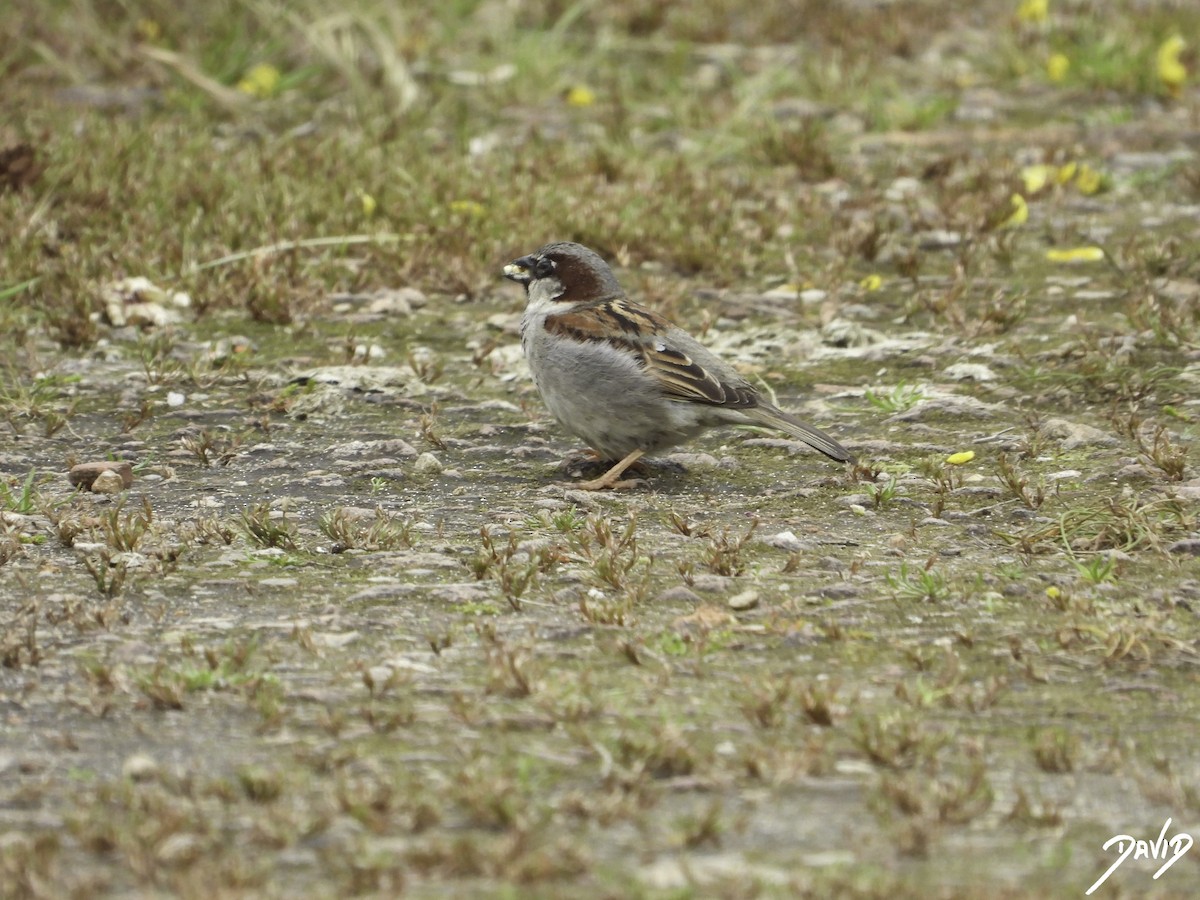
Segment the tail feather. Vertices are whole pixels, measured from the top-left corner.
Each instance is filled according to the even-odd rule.
[[[748,418],[786,433],[800,440],[834,460],[841,462],[856,463],[856,458],[838,442],[820,430],[804,423],[787,413],[772,406],[764,405],[741,410]]]

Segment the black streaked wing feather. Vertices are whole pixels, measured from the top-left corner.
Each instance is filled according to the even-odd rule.
[[[628,349],[636,354],[649,374],[656,378],[667,396],[681,400],[722,407],[745,409],[759,405],[759,396],[752,386],[724,375],[723,367],[709,352],[673,327],[670,322],[657,314],[634,305],[624,297],[610,297],[593,304],[548,316],[545,321],[547,331],[582,341],[601,341]],[[681,342],[688,350],[680,349]]]
[[[684,400],[731,408],[748,408],[756,406],[759,401],[757,393],[751,386],[732,384],[722,380],[681,351],[658,340],[643,350],[643,355],[648,371],[656,377],[668,396]]]

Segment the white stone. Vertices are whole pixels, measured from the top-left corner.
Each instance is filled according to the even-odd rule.
[[[995,374],[989,366],[978,363],[956,363],[945,368],[942,373],[946,378],[956,381],[971,381],[982,382],[995,380]]]
[[[98,474],[91,487],[92,492],[102,494],[113,494],[120,493],[124,488],[124,482],[120,474],[116,471],[108,470]]]
[[[423,452],[417,458],[413,466],[415,471],[422,474],[437,474],[441,473],[443,469],[443,465],[434,453],[430,452]]]
[[[798,538],[792,531],[788,530],[771,535],[765,539],[765,543],[769,546],[791,552],[795,552],[806,549],[807,545]]]
[[[727,605],[732,609],[736,611],[744,611],[752,609],[758,605],[759,599],[759,595],[757,591],[751,589],[739,593],[727,599]]]

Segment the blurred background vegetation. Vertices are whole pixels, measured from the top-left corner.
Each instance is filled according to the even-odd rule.
[[[1194,51],[1181,36],[1200,34],[1200,11],[1191,3],[900,0],[896,2],[564,0],[278,2],[234,0],[195,4],[126,0],[14,0],[0,14],[0,152],[0,295],[17,300],[2,324],[18,338],[36,321],[67,345],[92,344],[98,283],[135,274],[191,292],[201,316],[211,309],[243,309],[262,321],[283,322],[316,312],[328,291],[403,284],[469,297],[493,289],[499,264],[550,239],[577,239],[624,264],[650,261],[712,285],[792,283],[826,287],[880,269],[911,276],[918,261],[906,241],[916,229],[945,228],[980,236],[1006,215],[1019,165],[1004,145],[1030,137],[1050,162],[1074,158],[1099,128],[1118,126],[1152,110],[1195,120]],[[877,208],[891,184],[907,176],[933,183],[933,204],[896,215]],[[1200,191],[1192,171],[1163,192]]]

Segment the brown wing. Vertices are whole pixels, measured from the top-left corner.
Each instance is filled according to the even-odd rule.
[[[583,341],[602,341],[636,353],[646,370],[656,378],[667,396],[687,401],[733,408],[749,408],[758,405],[759,397],[754,388],[734,374],[710,352],[663,317],[634,305],[624,298],[611,298],[596,304],[547,317],[544,324],[548,331]]]

